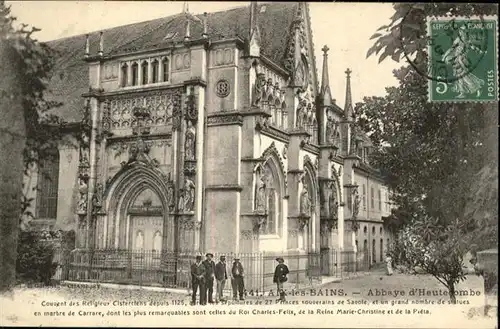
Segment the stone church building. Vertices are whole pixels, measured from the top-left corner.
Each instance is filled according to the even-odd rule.
[[[389,214],[388,191],[378,173],[367,161],[371,143],[368,138],[356,130],[351,96],[350,69],[346,70],[346,102],[342,109],[331,96],[328,72],[328,47],[323,47],[322,70],[317,68],[308,2],[252,4],[225,11],[192,16],[188,10],[172,16],[48,42],[59,53],[55,72],[50,83],[51,97],[64,103],[57,113],[66,123],[68,133],[54,160],[31,174],[28,185],[38,187],[33,196],[34,226],[76,231],[76,249],[150,250],[228,253],[306,253],[325,250],[346,251],[364,250],[372,262],[381,260],[390,238],[382,219]],[[323,74],[320,82],[317,71]]]

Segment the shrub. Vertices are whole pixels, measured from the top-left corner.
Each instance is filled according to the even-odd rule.
[[[18,282],[49,285],[54,274],[58,264],[53,261],[55,250],[55,245],[54,241],[57,233],[47,232],[25,231],[21,231],[18,241],[18,253],[16,265],[16,278]]]

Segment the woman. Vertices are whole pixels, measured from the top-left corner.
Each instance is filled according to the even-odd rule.
[[[464,98],[466,94],[476,94],[480,97],[481,90],[485,82],[484,80],[479,78],[472,73],[474,67],[471,67],[471,64],[468,55],[469,50],[477,52],[481,54],[487,53],[474,44],[467,34],[465,27],[464,25],[459,29],[457,38],[453,42],[451,48],[446,51],[442,58],[445,63],[452,66],[453,72],[456,80],[453,84],[452,91],[459,94],[456,98]]]

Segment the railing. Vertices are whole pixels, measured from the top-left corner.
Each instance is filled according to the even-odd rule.
[[[66,256],[57,258],[61,265],[61,269],[58,274],[58,279],[62,280],[107,283],[127,284],[187,289],[191,289],[191,277],[190,268],[199,252],[187,252],[127,250],[91,250],[76,249],[69,252],[60,252]],[[321,283],[322,276],[331,276],[345,278],[359,271],[366,271],[370,268],[367,259],[363,253],[358,253],[326,249],[319,252],[301,252],[293,251],[278,254],[269,252],[249,253],[214,253],[213,261],[217,263],[222,255],[226,257],[226,267],[228,274],[227,290],[231,289],[230,278],[232,265],[235,258],[239,258],[244,270],[244,283],[246,291],[265,292],[274,289],[273,279],[277,256],[283,257],[290,271],[288,278],[288,284],[297,289],[314,286]]]

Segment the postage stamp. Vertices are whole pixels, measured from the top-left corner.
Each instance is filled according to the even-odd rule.
[[[498,56],[497,34],[498,30],[498,16],[486,16],[482,17],[427,17],[427,31],[429,39],[428,48],[429,59],[428,64],[429,76],[433,77],[428,81],[428,94],[430,102],[489,102],[498,100],[498,70],[497,66]]]

